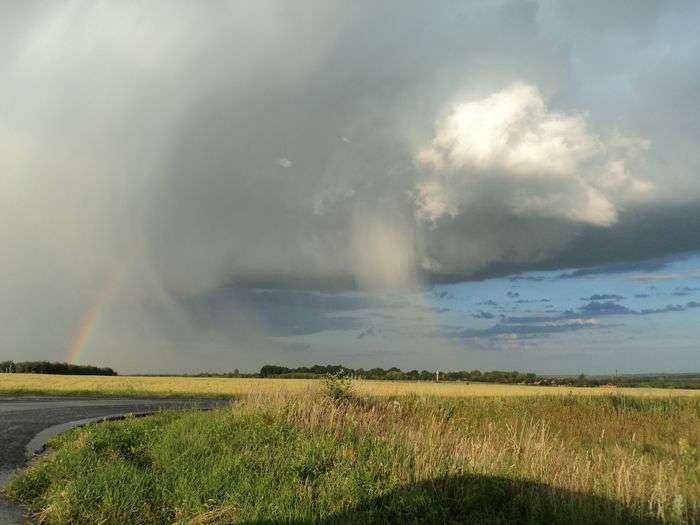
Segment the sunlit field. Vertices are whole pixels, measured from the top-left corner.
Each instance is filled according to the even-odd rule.
[[[83,427],[53,440],[51,453],[37,461],[5,489],[7,494],[33,507],[39,522],[58,524],[81,523],[135,524],[326,523],[563,523],[699,523],[700,468],[697,451],[700,440],[700,399],[696,397],[552,396],[469,397],[481,391],[469,386],[443,385],[456,398],[411,395],[395,398],[363,395],[358,391],[336,395],[321,387],[317,393],[269,392],[274,389],[310,387],[305,381],[230,381],[262,391],[213,412],[165,412],[152,417]],[[540,393],[537,389],[483,386],[483,392]],[[387,395],[392,385],[360,385],[363,390],[372,387]],[[204,380],[211,388],[222,381]],[[404,385],[401,390],[407,394],[414,385]],[[427,392],[439,392],[439,384]]]
[[[222,378],[99,376],[78,376],[35,374],[0,374],[0,393],[27,394],[31,393],[86,394],[132,396],[225,396],[238,397],[256,393],[312,393],[318,391],[320,384],[319,380],[297,379],[256,379]],[[647,397],[700,397],[700,390],[598,387],[593,388],[577,387],[545,387],[521,385],[505,385],[482,383],[453,383],[374,381],[355,381],[355,388],[358,394],[377,396],[431,395],[449,397],[490,396],[593,395],[623,395]]]

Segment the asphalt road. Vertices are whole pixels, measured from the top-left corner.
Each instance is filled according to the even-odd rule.
[[[108,398],[66,397],[12,397],[0,396],[0,485],[12,477],[15,470],[26,465],[29,453],[38,448],[48,435],[70,427],[70,423],[87,419],[136,413],[147,413],[163,409],[210,408],[227,404],[230,400],[208,399],[130,399]],[[24,523],[22,510],[10,502],[0,498],[0,525]],[[34,439],[38,434],[40,439]]]

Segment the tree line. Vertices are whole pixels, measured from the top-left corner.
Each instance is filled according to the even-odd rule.
[[[533,373],[513,371],[442,371],[414,370],[404,371],[396,367],[384,368],[355,369],[339,365],[317,365],[293,368],[270,364],[262,366],[259,373],[245,373],[235,369],[229,372],[202,372],[195,374],[180,374],[187,377],[260,378],[287,378],[316,379],[339,374],[360,379],[383,380],[484,382],[489,383],[511,384],[579,386],[593,387],[600,386],[676,388],[700,389],[700,373],[672,374],[654,374],[591,376],[539,376]],[[0,362],[0,373],[26,373],[74,375],[91,375],[114,376],[119,375],[112,368],[43,361],[16,362],[8,360]]]
[[[403,371],[396,367],[388,368],[354,369],[338,365],[320,365],[292,368],[276,365],[264,365],[258,374],[248,374],[247,377],[290,378],[317,378],[340,374],[361,379],[384,380],[441,381],[454,381],[553,386],[557,385],[564,386],[591,387],[605,386],[675,388],[700,389],[700,373],[671,374],[606,375],[588,376],[581,374],[574,376],[539,376],[534,373],[511,371],[491,371],[483,372],[479,370],[463,371],[439,371],[417,370]]]
[[[119,375],[112,368],[106,367],[100,367],[85,365],[79,365],[59,362],[37,361],[13,362],[15,361],[0,361],[0,372],[7,373],[27,373],[48,374],[71,375],[91,375],[114,376]]]
[[[265,365],[260,370],[259,377],[280,378],[309,378],[329,375],[341,374],[363,379],[386,380],[441,381],[473,381],[512,384],[522,383],[527,384],[562,384],[560,379],[540,377],[533,373],[523,373],[515,371],[496,371],[482,372],[478,370],[466,371],[440,371],[416,370],[404,371],[396,367],[387,369],[379,368],[366,369],[362,368],[353,369],[339,365],[316,365],[308,367],[289,368],[277,365]]]

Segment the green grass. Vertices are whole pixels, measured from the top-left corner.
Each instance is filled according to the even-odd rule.
[[[164,412],[152,417],[88,426],[61,435],[51,442],[52,450],[7,486],[5,493],[39,511],[37,519],[50,523],[310,523],[689,523],[698,522],[699,472],[697,450],[700,434],[700,402],[695,399],[638,399],[614,397],[480,398],[451,399],[412,397],[393,400],[367,398],[341,402],[319,397],[266,396],[209,412]]]

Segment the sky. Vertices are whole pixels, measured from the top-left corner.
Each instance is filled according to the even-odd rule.
[[[436,369],[515,369],[549,373],[697,371],[700,270],[700,35],[698,2],[518,1],[437,2],[402,1],[154,1],[146,3],[75,0],[26,2],[0,6],[0,263],[0,359],[44,359],[111,366],[123,372],[185,372],[207,370],[254,370],[266,362],[291,366],[318,363]]]

